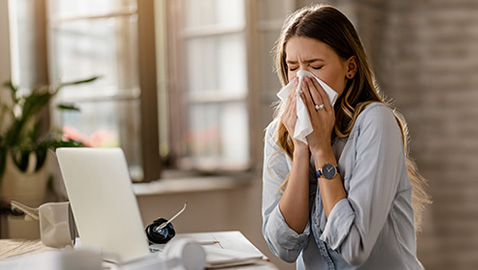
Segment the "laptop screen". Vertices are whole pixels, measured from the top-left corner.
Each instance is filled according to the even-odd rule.
[[[104,253],[106,259],[116,261],[126,261],[148,255],[150,253],[136,198],[132,189],[132,183],[129,175],[128,168],[123,151],[119,148],[58,148],[56,152],[59,164],[76,223],[82,247],[89,248],[100,248]]]

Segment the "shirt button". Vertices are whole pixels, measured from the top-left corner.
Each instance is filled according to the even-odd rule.
[[[314,220],[314,224],[317,225],[318,224],[317,220]]]
[[[326,250],[327,249],[323,248],[321,249],[324,254],[326,251]]]

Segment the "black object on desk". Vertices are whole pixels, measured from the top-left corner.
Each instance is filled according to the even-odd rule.
[[[159,218],[159,219],[154,220],[153,223],[146,227],[145,232],[146,230],[147,237],[150,242],[156,244],[165,244],[175,236],[175,231],[173,226],[172,223],[168,223],[166,226],[162,227],[161,225],[169,221],[163,218]]]

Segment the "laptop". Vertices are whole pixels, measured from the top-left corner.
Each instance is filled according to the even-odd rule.
[[[82,248],[88,248],[101,249],[106,260],[122,263],[147,256],[151,254],[135,195],[132,189],[132,184],[124,154],[120,148],[73,148],[57,148],[56,153],[60,168],[69,198],[72,210],[76,223]]]

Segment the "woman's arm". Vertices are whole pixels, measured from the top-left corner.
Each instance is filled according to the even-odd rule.
[[[289,180],[286,187],[279,204],[280,208],[285,220],[291,229],[300,234],[303,232],[307,224],[309,215],[309,163],[310,157],[308,147],[298,140],[295,144],[291,171],[289,175]]]
[[[322,178],[317,179],[319,185],[322,202],[324,209],[325,214],[327,218],[334,207],[340,200],[346,198],[346,194],[341,178],[338,173],[334,178],[330,179]],[[314,151],[312,155],[314,160],[315,166],[317,169],[322,167],[327,163],[333,165],[337,167],[338,165],[331,146],[327,146],[321,151]]]
[[[308,109],[311,122],[313,126],[313,132],[307,138],[310,150],[314,160],[316,169],[322,168],[326,163],[337,166],[337,161],[333,152],[331,144],[331,138],[332,130],[335,124],[335,111],[329,100],[328,96],[316,80],[305,76],[304,82],[301,86],[302,90],[302,97]],[[322,201],[326,217],[328,217],[334,206],[342,199],[346,198],[346,193],[339,175],[337,175],[332,179],[326,179],[322,178],[318,180]],[[324,104],[322,110],[316,110],[314,106]]]
[[[263,226],[262,231],[263,235],[269,247],[273,253],[285,261],[290,262],[295,262],[302,249],[307,246],[310,229],[308,222],[302,233],[298,233],[290,227],[285,220],[279,207],[279,203],[282,197],[282,190],[279,190],[281,185],[290,173],[291,169],[290,161],[285,152],[280,149],[273,135],[275,132],[278,121],[276,120],[268,126],[266,131],[264,152],[263,185],[262,192],[263,194],[262,203]]]
[[[338,202],[332,210],[328,218],[321,240],[325,241],[334,249],[340,252],[345,260],[350,264],[359,265],[367,260],[387,219],[391,213],[392,204],[397,196],[399,181],[407,175],[400,128],[392,112],[388,107],[378,104],[372,104],[370,108],[366,109],[356,123],[358,127],[353,139],[355,145],[353,167],[349,168],[351,177],[349,181],[350,185],[347,198]],[[413,233],[413,226],[411,226],[411,233]]]
[[[289,175],[287,184],[279,205],[284,218],[287,223],[295,232],[302,233],[308,221],[309,213],[309,166],[310,155],[308,147],[304,142],[293,138],[294,133],[297,120],[297,95],[295,91],[292,91],[289,96],[282,114],[280,120],[286,128],[294,144],[294,148],[292,162],[292,167]],[[297,79],[294,85],[297,83]]]
[[[347,194],[338,176],[331,180],[322,178],[318,180],[323,204],[327,219],[327,223],[320,239],[328,244],[333,249],[341,253],[343,258],[351,265],[361,265],[367,260],[390,213],[392,205],[397,193],[397,187],[402,175],[407,173],[402,142],[401,132],[392,111],[386,106],[378,103],[369,105],[361,114],[354,125],[355,133],[349,140],[354,140],[355,148],[353,154],[354,161],[353,168],[349,168],[351,177],[349,189]],[[307,85],[303,88],[304,96],[315,131],[307,138],[316,167],[320,168],[326,163],[337,165],[330,143],[330,137],[326,137],[331,133],[335,120],[335,113],[323,89],[314,82],[307,80]],[[325,110],[315,111],[315,104],[325,104]]]

